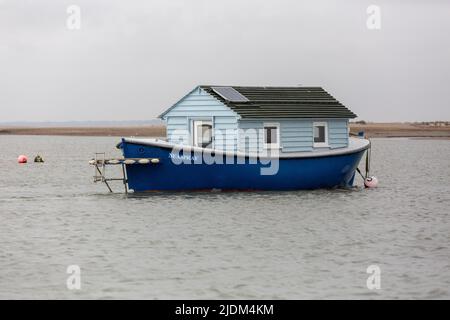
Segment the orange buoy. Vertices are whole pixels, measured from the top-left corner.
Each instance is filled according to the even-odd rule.
[[[27,163],[28,160],[26,156],[24,155],[20,155],[17,160],[19,164],[23,164]]]

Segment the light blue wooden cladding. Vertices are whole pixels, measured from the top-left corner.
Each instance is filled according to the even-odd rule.
[[[291,152],[312,151],[313,147],[313,130],[312,121],[308,120],[287,120],[280,123],[281,138],[281,142],[282,152]]]
[[[237,151],[237,133],[238,123],[236,117],[232,117],[214,116],[214,142],[215,148],[222,150],[231,151]]]
[[[247,121],[239,121],[238,146],[238,150],[244,152],[256,153],[262,151],[263,145],[259,142],[264,138],[260,136],[262,132],[263,126],[263,121],[251,121],[245,120]]]
[[[328,128],[329,144],[330,148],[335,149],[333,148],[348,147],[348,138],[349,134],[348,127],[348,120],[344,119],[334,119],[328,121]]]
[[[189,134],[186,128],[188,128],[188,117],[178,117],[174,116],[176,117],[171,117],[167,118],[167,133],[168,141],[179,144],[189,144]]]
[[[167,122],[167,133],[169,142],[184,144],[188,145],[192,143],[191,135],[192,133],[192,121],[197,119],[200,120],[210,120],[213,122],[214,134],[214,147],[219,150],[236,151],[237,147],[237,129],[239,116],[232,110],[202,89],[197,88],[177,103],[163,115]]]
[[[197,88],[187,95],[166,112],[163,116],[167,123],[167,131],[168,141],[173,143],[190,145],[192,141],[192,120],[209,120],[213,122],[214,138],[214,148],[229,151],[260,152],[264,149],[263,123],[278,123],[280,130],[280,151],[284,153],[310,151],[314,150],[313,125],[314,121],[326,122],[328,127],[328,144],[330,149],[339,148],[348,146],[348,119],[286,119],[242,120],[240,116],[223,103],[202,89]]]
[[[306,120],[274,120],[268,119],[263,121],[240,121],[239,128],[242,129],[239,133],[239,149],[243,151],[247,150],[251,152],[261,152],[264,147],[264,138],[262,128],[263,130],[264,123],[280,123],[280,134],[281,152],[290,152],[311,151],[313,147],[313,140],[312,121]],[[248,129],[254,129],[254,132],[250,131]]]

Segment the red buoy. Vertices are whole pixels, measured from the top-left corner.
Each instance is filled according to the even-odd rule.
[[[27,163],[27,157],[24,155],[20,155],[17,160],[19,164],[23,164]]]

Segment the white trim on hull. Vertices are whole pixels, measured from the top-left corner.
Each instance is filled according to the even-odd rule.
[[[186,145],[174,144],[160,139],[138,138],[123,138],[124,141],[128,143],[146,145],[154,146],[179,150],[183,150],[185,152],[201,152],[214,153],[218,155],[245,157],[254,157],[265,158],[269,157],[286,158],[303,158],[322,157],[335,156],[355,153],[370,148],[370,141],[366,139],[350,137],[348,146],[343,148],[318,150],[301,152],[291,152],[287,153],[279,152],[277,154],[271,153],[252,153],[234,152],[212,149],[203,148]]]

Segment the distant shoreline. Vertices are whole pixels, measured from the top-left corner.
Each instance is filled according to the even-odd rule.
[[[356,134],[361,131],[364,131],[365,135],[370,138],[413,138],[436,139],[450,139],[450,126],[440,126],[406,123],[372,123],[362,124],[350,123],[350,130],[352,134]]]
[[[101,126],[95,127],[86,127],[82,126],[76,127],[0,127],[0,135],[40,135],[63,136],[132,136],[159,137],[167,135],[165,126],[155,125],[150,125],[148,126],[123,126],[105,127]]]
[[[105,127],[101,126],[91,127],[84,126],[72,127],[0,127],[0,135],[39,135],[62,136],[115,136],[119,137],[123,136],[150,137],[162,137],[166,136],[166,130],[165,126],[157,125],[153,125],[141,126],[111,126]],[[450,139],[450,126],[438,126],[417,124],[401,123],[376,123],[360,124],[350,123],[351,134],[356,134],[360,131],[364,131],[367,137],[374,138],[398,138],[403,137],[412,138],[435,139]]]

